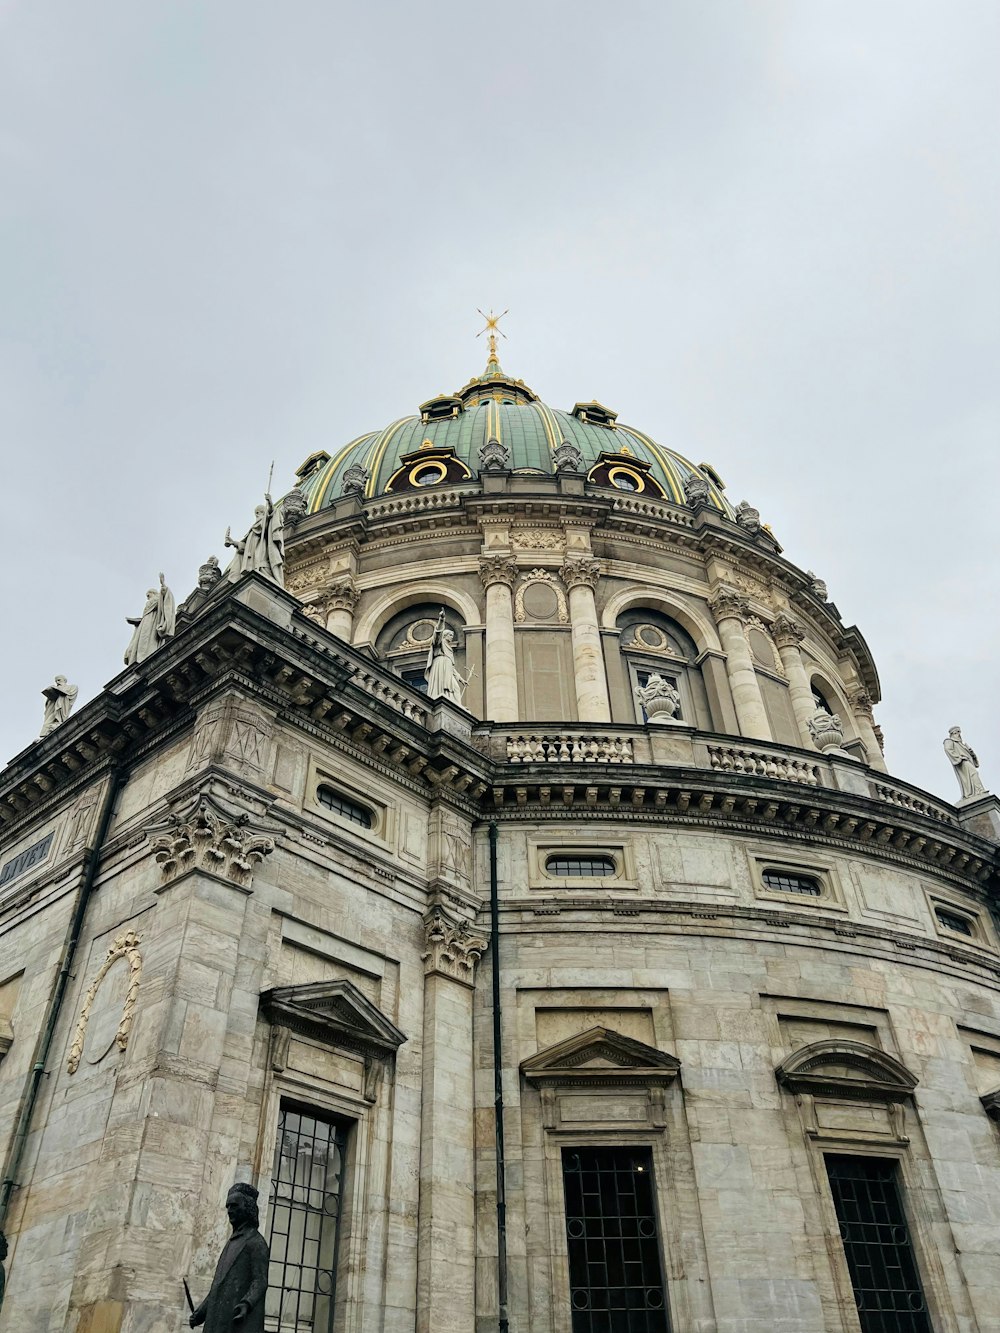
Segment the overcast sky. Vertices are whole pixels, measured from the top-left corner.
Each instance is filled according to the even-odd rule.
[[[478,372],[486,356],[475,307],[510,307],[503,363],[556,407],[596,397],[660,441],[718,469],[733,501],[749,498],[795,562],[824,576],[845,620],[864,632],[880,669],[888,762],[894,774],[951,798],[959,794],[940,742],[955,721],[979,753],[986,785],[1000,790],[997,561],[1000,399],[999,5],[993,0],[626,0],[411,4],[194,0],[0,0],[0,438],[3,444],[3,761],[38,734],[45,686],[58,671],[80,685],[80,705],[120,670],[130,627],[160,569],[180,600],[227,527],[245,531],[275,459],[275,490],[286,489],[303,458],[382,425]]]

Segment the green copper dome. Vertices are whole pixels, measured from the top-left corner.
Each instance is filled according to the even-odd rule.
[[[708,482],[710,502],[730,518],[734,511],[722,495],[716,474],[704,465],[698,467],[638,429],[618,423],[615,413],[595,402],[577,404],[571,412],[546,406],[522,381],[512,379],[502,371],[492,342],[485,372],[452,395],[442,395],[423,404],[417,414],[398,419],[381,430],[361,435],[332,455],[316,454],[299,469],[300,485],[307,498],[307,512],[316,513],[338,500],[349,468],[365,470],[364,494],[367,499],[413,487],[405,477],[407,466],[423,477],[416,485],[473,483],[480,470],[480,449],[493,439],[507,452],[504,467],[514,473],[554,474],[553,452],[566,441],[582,453],[581,470],[596,484],[645,491],[648,497],[683,505],[685,480],[693,475]],[[630,459],[634,459],[638,486],[629,477]],[[431,463],[421,472],[420,459],[445,460]]]

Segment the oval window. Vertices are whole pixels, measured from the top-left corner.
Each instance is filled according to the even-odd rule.
[[[411,479],[414,484],[418,486],[427,486],[435,484],[440,481],[444,474],[444,470],[438,465],[429,465],[415,470],[411,475]]]
[[[584,877],[595,878],[606,878],[616,875],[616,863],[613,857],[598,855],[560,855],[549,856],[545,864],[546,872],[553,877],[564,878]]]
[[[780,892],[797,894],[805,896],[822,896],[822,887],[820,881],[814,876],[783,871],[764,871],[763,876],[763,882],[768,889]]]
[[[612,484],[617,488],[625,491],[634,492],[638,491],[639,487],[637,479],[630,474],[621,471],[617,471],[612,478]]]
[[[372,828],[374,820],[371,810],[327,785],[321,785],[317,788],[316,799],[326,809],[364,828]]]

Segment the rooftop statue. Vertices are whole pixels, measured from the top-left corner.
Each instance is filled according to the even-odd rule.
[[[445,623],[445,612],[442,607],[430,643],[427,660],[427,693],[430,698],[446,697],[456,704],[461,704],[467,682],[459,673],[455,664],[456,635]]]
[[[270,494],[265,494],[265,504],[256,506],[254,522],[246,536],[240,541],[233,541],[229,527],[225,537],[225,546],[234,548],[236,552],[231,568],[235,577],[248,572],[259,572],[279,586],[284,587],[284,523],[281,511],[275,509]]]
[[[146,603],[140,618],[127,618],[127,623],[135,627],[124,657],[125,665],[135,665],[149,656],[168,638],[174,636],[176,621],[176,611],[175,600],[161,573],[159,577],[159,587],[148,590]]]
[[[208,592],[222,578],[222,572],[219,566],[218,556],[210,555],[204,564],[199,567],[198,576],[198,588],[202,591]]]
[[[974,751],[962,740],[960,727],[952,726],[943,744],[946,753],[953,766],[961,788],[961,799],[963,800],[988,794],[978,774],[979,761]]]
[[[218,1261],[211,1288],[206,1298],[191,1314],[189,1323],[192,1328],[203,1326],[206,1333],[262,1333],[264,1326],[264,1298],[267,1286],[269,1252],[267,1244],[259,1231],[258,1191],[248,1183],[237,1183],[228,1191],[226,1210],[233,1229]]]
[[[52,685],[43,689],[42,693],[46,700],[42,728],[38,739],[46,737],[57,727],[67,720],[78,695],[78,686],[68,684],[66,676],[57,675]]]

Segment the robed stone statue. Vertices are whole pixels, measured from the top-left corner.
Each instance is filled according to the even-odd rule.
[[[67,720],[78,695],[78,686],[69,684],[65,676],[57,675],[53,684],[43,689],[42,693],[46,700],[43,718],[43,723],[39,738],[43,738]]]
[[[426,666],[427,678],[427,693],[430,698],[446,697],[457,704],[461,704],[466,683],[456,667],[455,654],[457,643],[455,633],[446,625],[444,609],[441,609],[429,646]]]
[[[140,618],[127,617],[127,622],[135,627],[124,657],[125,665],[131,665],[141,662],[157,649],[168,638],[174,635],[176,623],[176,612],[175,599],[160,573],[158,588],[148,590],[146,603]]]
[[[240,542],[232,539],[230,529],[226,531],[225,546],[234,548],[236,552],[232,567],[236,577],[248,572],[259,572],[279,586],[284,588],[284,522],[281,509],[276,509],[269,494],[265,494],[265,504],[256,506],[254,522],[246,536]]]
[[[219,1258],[210,1292],[202,1303],[192,1312],[189,1322],[192,1328],[203,1326],[206,1333],[263,1333],[269,1254],[268,1246],[259,1231],[258,1190],[246,1183],[237,1183],[228,1192],[226,1209],[233,1231]]]
[[[953,766],[961,788],[961,800],[987,794],[978,772],[979,761],[974,751],[963,741],[960,728],[956,726],[949,728],[949,733],[943,744],[946,753]]]

